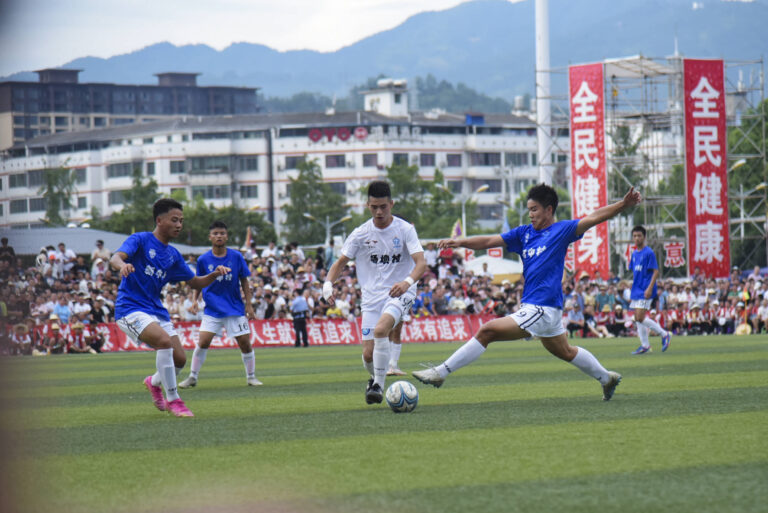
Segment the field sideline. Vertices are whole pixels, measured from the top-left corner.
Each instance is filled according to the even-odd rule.
[[[181,420],[155,410],[141,381],[154,367],[153,352],[0,359],[0,396],[2,400],[3,488],[0,503],[3,512],[206,512],[210,511],[261,512],[589,512],[766,512],[768,501],[768,336],[673,337],[671,350],[661,354],[659,338],[652,339],[653,354],[630,356],[637,339],[586,340],[581,342],[609,368],[625,376],[612,401],[602,402],[600,385],[571,366],[550,356],[537,341],[495,343],[476,363],[451,376],[440,390],[417,383],[421,399],[414,413],[395,415],[386,405],[366,406],[363,394],[366,379],[358,346],[256,349],[256,371],[263,387],[246,387],[243,366],[237,350],[211,350],[196,388],[180,393],[197,417]],[[460,344],[405,344],[400,364],[405,371],[418,370],[420,362],[440,362]]]

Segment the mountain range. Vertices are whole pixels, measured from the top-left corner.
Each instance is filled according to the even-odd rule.
[[[166,71],[200,72],[199,85],[258,86],[266,97],[284,97],[303,91],[345,95],[350,88],[378,75],[407,78],[432,74],[439,79],[463,83],[486,94],[511,100],[515,95],[534,92],[535,47],[534,30],[534,0],[511,3],[505,0],[474,0],[446,10],[425,12],[412,16],[395,28],[375,34],[334,52],[304,50],[280,52],[260,44],[236,43],[220,51],[203,44],[178,46],[163,42],[126,54],[105,58],[85,57],[62,63],[61,67],[83,69],[79,81],[139,84],[156,83],[153,74]],[[760,59],[768,49],[768,0],[740,1],[707,0],[549,0],[551,67],[561,68],[571,64],[640,54],[652,57],[663,57],[673,54],[676,38],[680,54],[691,57],[748,60]],[[21,72],[2,79],[37,81],[35,73]]]

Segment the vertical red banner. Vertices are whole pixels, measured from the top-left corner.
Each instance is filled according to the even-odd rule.
[[[607,205],[607,173],[605,143],[604,104],[604,83],[602,63],[569,67],[570,142],[571,149],[572,209],[574,219],[581,218],[601,207]],[[610,267],[607,223],[602,223],[586,232],[581,240],[575,243],[574,260],[576,271],[587,271],[592,278],[598,270],[603,277],[608,276]]]
[[[689,276],[697,266],[706,277],[728,278],[730,265],[727,161],[727,143],[725,101],[724,68],[723,60],[706,60],[684,59],[684,70],[687,229],[688,233],[688,268]]]

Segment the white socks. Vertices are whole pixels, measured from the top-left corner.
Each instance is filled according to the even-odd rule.
[[[179,399],[176,380],[176,369],[173,360],[173,348],[161,349],[156,351],[156,367],[159,374],[162,385],[165,390],[167,402]]]
[[[665,330],[654,320],[648,317],[644,317],[646,318],[640,323],[636,323],[639,329],[639,324],[641,324],[648,329],[653,331],[657,333],[662,336],[665,336],[669,333]]]
[[[402,344],[394,343],[390,343],[390,349],[389,366],[396,369],[398,368],[398,362],[402,348]]]
[[[374,382],[383,388],[384,387],[390,352],[390,342],[387,336],[382,338],[374,338],[373,361],[374,375]]]
[[[197,378],[200,370],[206,358],[208,350],[196,346],[193,354],[190,372],[190,375],[195,378]]]
[[[577,367],[586,374],[591,376],[600,381],[601,384],[605,384],[610,380],[608,372],[592,354],[586,349],[577,346],[577,355],[570,363]]]
[[[485,352],[486,348],[474,337],[473,337],[458,349],[442,364],[436,367],[437,370],[441,377],[445,377],[449,374],[473,362]]]
[[[157,372],[153,374],[151,378],[151,384],[154,386],[159,386],[162,384],[162,380],[159,371],[155,371]],[[183,367],[175,367],[175,373],[177,377],[180,374],[183,369]]]
[[[366,361],[364,356],[362,357],[363,365],[364,367],[371,377],[375,376],[374,375],[374,368],[373,361],[370,362]]]
[[[637,332],[641,342],[641,346],[644,348],[650,348],[649,335],[649,329],[642,323],[637,323],[636,321]]]
[[[241,353],[242,358],[245,368],[247,378],[255,378],[255,355],[252,349],[250,353]]]

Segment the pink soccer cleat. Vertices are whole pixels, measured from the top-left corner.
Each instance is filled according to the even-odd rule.
[[[175,400],[166,402],[167,410],[177,417],[194,417],[194,415],[186,406],[180,398]]]
[[[153,376],[147,376],[143,383],[150,393],[152,397],[154,404],[158,410],[163,411],[167,410],[166,406],[166,402],[163,396],[162,388],[159,386],[152,385],[151,378]]]

